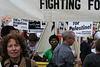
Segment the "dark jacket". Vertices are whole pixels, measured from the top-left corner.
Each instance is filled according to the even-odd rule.
[[[94,54],[95,53],[90,53],[92,54],[87,55],[83,63],[83,66],[81,67],[100,67],[100,53]]]
[[[84,60],[87,55],[91,53],[91,46],[87,43],[84,41],[83,41],[80,46],[80,52],[81,50],[80,57],[82,62],[82,64]]]

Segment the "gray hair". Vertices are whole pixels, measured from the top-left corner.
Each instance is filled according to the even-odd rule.
[[[66,38],[70,38],[71,40],[72,36],[72,32],[73,34],[74,32],[68,30],[68,31],[63,32],[62,35],[63,41],[67,40],[66,39]]]
[[[96,32],[96,34],[94,36],[94,40],[100,39],[100,31]]]

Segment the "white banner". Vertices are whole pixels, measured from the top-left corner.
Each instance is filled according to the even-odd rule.
[[[92,32],[93,22],[69,22],[68,25],[68,30],[72,30],[76,35],[77,36],[85,37],[90,36],[92,36]]]
[[[28,20],[19,19],[15,19],[14,17],[13,21],[13,25],[16,29],[23,30],[28,30]]]
[[[86,22],[90,21],[88,22],[93,21],[100,21],[100,7],[99,5],[100,1],[98,0],[0,0],[0,17],[5,17],[18,18],[23,19],[36,20],[40,20],[45,21],[43,20],[50,21],[73,21],[71,22],[75,21]]]

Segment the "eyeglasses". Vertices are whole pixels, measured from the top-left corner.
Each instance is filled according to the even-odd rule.
[[[56,41],[50,41],[51,45],[52,44],[58,43],[57,39]]]

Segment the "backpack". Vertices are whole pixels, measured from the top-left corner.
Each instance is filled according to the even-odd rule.
[[[27,56],[25,59],[26,63],[26,67],[31,67],[31,61]]]

